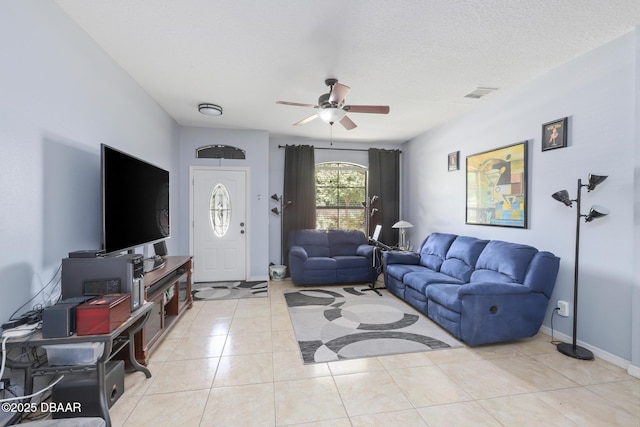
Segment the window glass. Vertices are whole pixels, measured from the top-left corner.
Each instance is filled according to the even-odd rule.
[[[361,166],[349,163],[322,163],[316,165],[316,229],[356,229],[365,232],[366,223],[365,218],[365,210],[363,203],[366,199],[367,169]]]

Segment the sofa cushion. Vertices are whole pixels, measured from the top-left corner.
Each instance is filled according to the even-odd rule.
[[[368,241],[364,233],[358,230],[329,230],[327,234],[329,251],[330,251],[329,256],[333,257],[346,255],[348,256],[355,255],[359,246],[367,243]]]
[[[425,241],[420,249],[420,264],[429,268],[435,271],[439,271],[442,264],[451,245],[457,236],[453,234],[432,233]]]
[[[303,266],[305,270],[315,270],[332,269],[336,269],[337,265],[337,261],[333,258],[327,257],[311,257],[304,261]]]
[[[348,268],[352,268],[371,267],[371,260],[361,256],[336,256],[332,258],[336,261],[336,268],[341,269]]]
[[[449,284],[437,284],[437,283],[429,286],[426,291],[428,299],[457,313],[461,313],[461,300],[458,296],[458,290],[461,285]]]
[[[424,271],[428,271],[425,266],[417,265],[396,264],[393,264],[385,266],[385,274],[395,278],[402,281],[404,277],[407,273]]]
[[[481,240],[473,237],[465,236],[458,236],[453,242],[447,252],[446,257],[441,266],[440,272],[458,279],[467,284],[469,280],[479,257],[488,242],[487,240]]]
[[[537,249],[526,245],[493,240],[488,243],[480,255],[476,264],[475,270],[471,276],[471,282],[485,282],[520,283],[522,284],[531,261],[537,252]]]
[[[289,248],[296,246],[302,246],[306,251],[309,257],[330,257],[328,234],[326,230],[316,230],[306,229],[304,230],[295,230],[290,233],[289,244]]]
[[[422,271],[412,272],[406,274],[403,279],[405,286],[409,287],[426,295],[426,288],[434,283],[443,283],[462,284],[463,282],[458,279],[439,272],[430,271],[426,269]]]

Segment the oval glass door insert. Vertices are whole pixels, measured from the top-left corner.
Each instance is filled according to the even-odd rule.
[[[215,185],[215,186],[212,192],[210,203],[210,214],[211,226],[214,234],[218,237],[223,237],[227,232],[229,228],[231,216],[231,204],[229,192],[223,184],[219,183]]]

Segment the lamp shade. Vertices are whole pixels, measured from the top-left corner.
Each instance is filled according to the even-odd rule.
[[[606,180],[608,176],[603,176],[599,175],[589,174],[588,179],[588,181],[587,190],[590,191],[594,190],[596,187],[598,185],[605,180]]]
[[[413,224],[412,224],[407,221],[401,220],[392,225],[392,228],[399,228],[401,229],[405,228],[409,228],[413,227]]]
[[[593,205],[595,206],[592,206],[589,213],[585,218],[585,222],[590,222],[594,219],[599,218],[605,216],[609,214],[609,210],[606,207],[598,205]]]
[[[340,108],[334,107],[329,107],[327,108],[321,108],[317,113],[320,118],[327,123],[332,124],[340,120],[345,116],[346,112]]]
[[[569,195],[567,190],[560,190],[553,194],[552,196],[554,199],[563,203],[567,206],[572,206],[572,202]]]

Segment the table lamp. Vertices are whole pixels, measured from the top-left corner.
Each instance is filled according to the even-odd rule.
[[[407,248],[406,234],[405,229],[408,228],[412,228],[414,224],[412,224],[407,221],[401,220],[393,224],[392,228],[396,228],[399,229],[400,235],[400,240],[398,245],[401,250],[405,250],[409,248]]]

